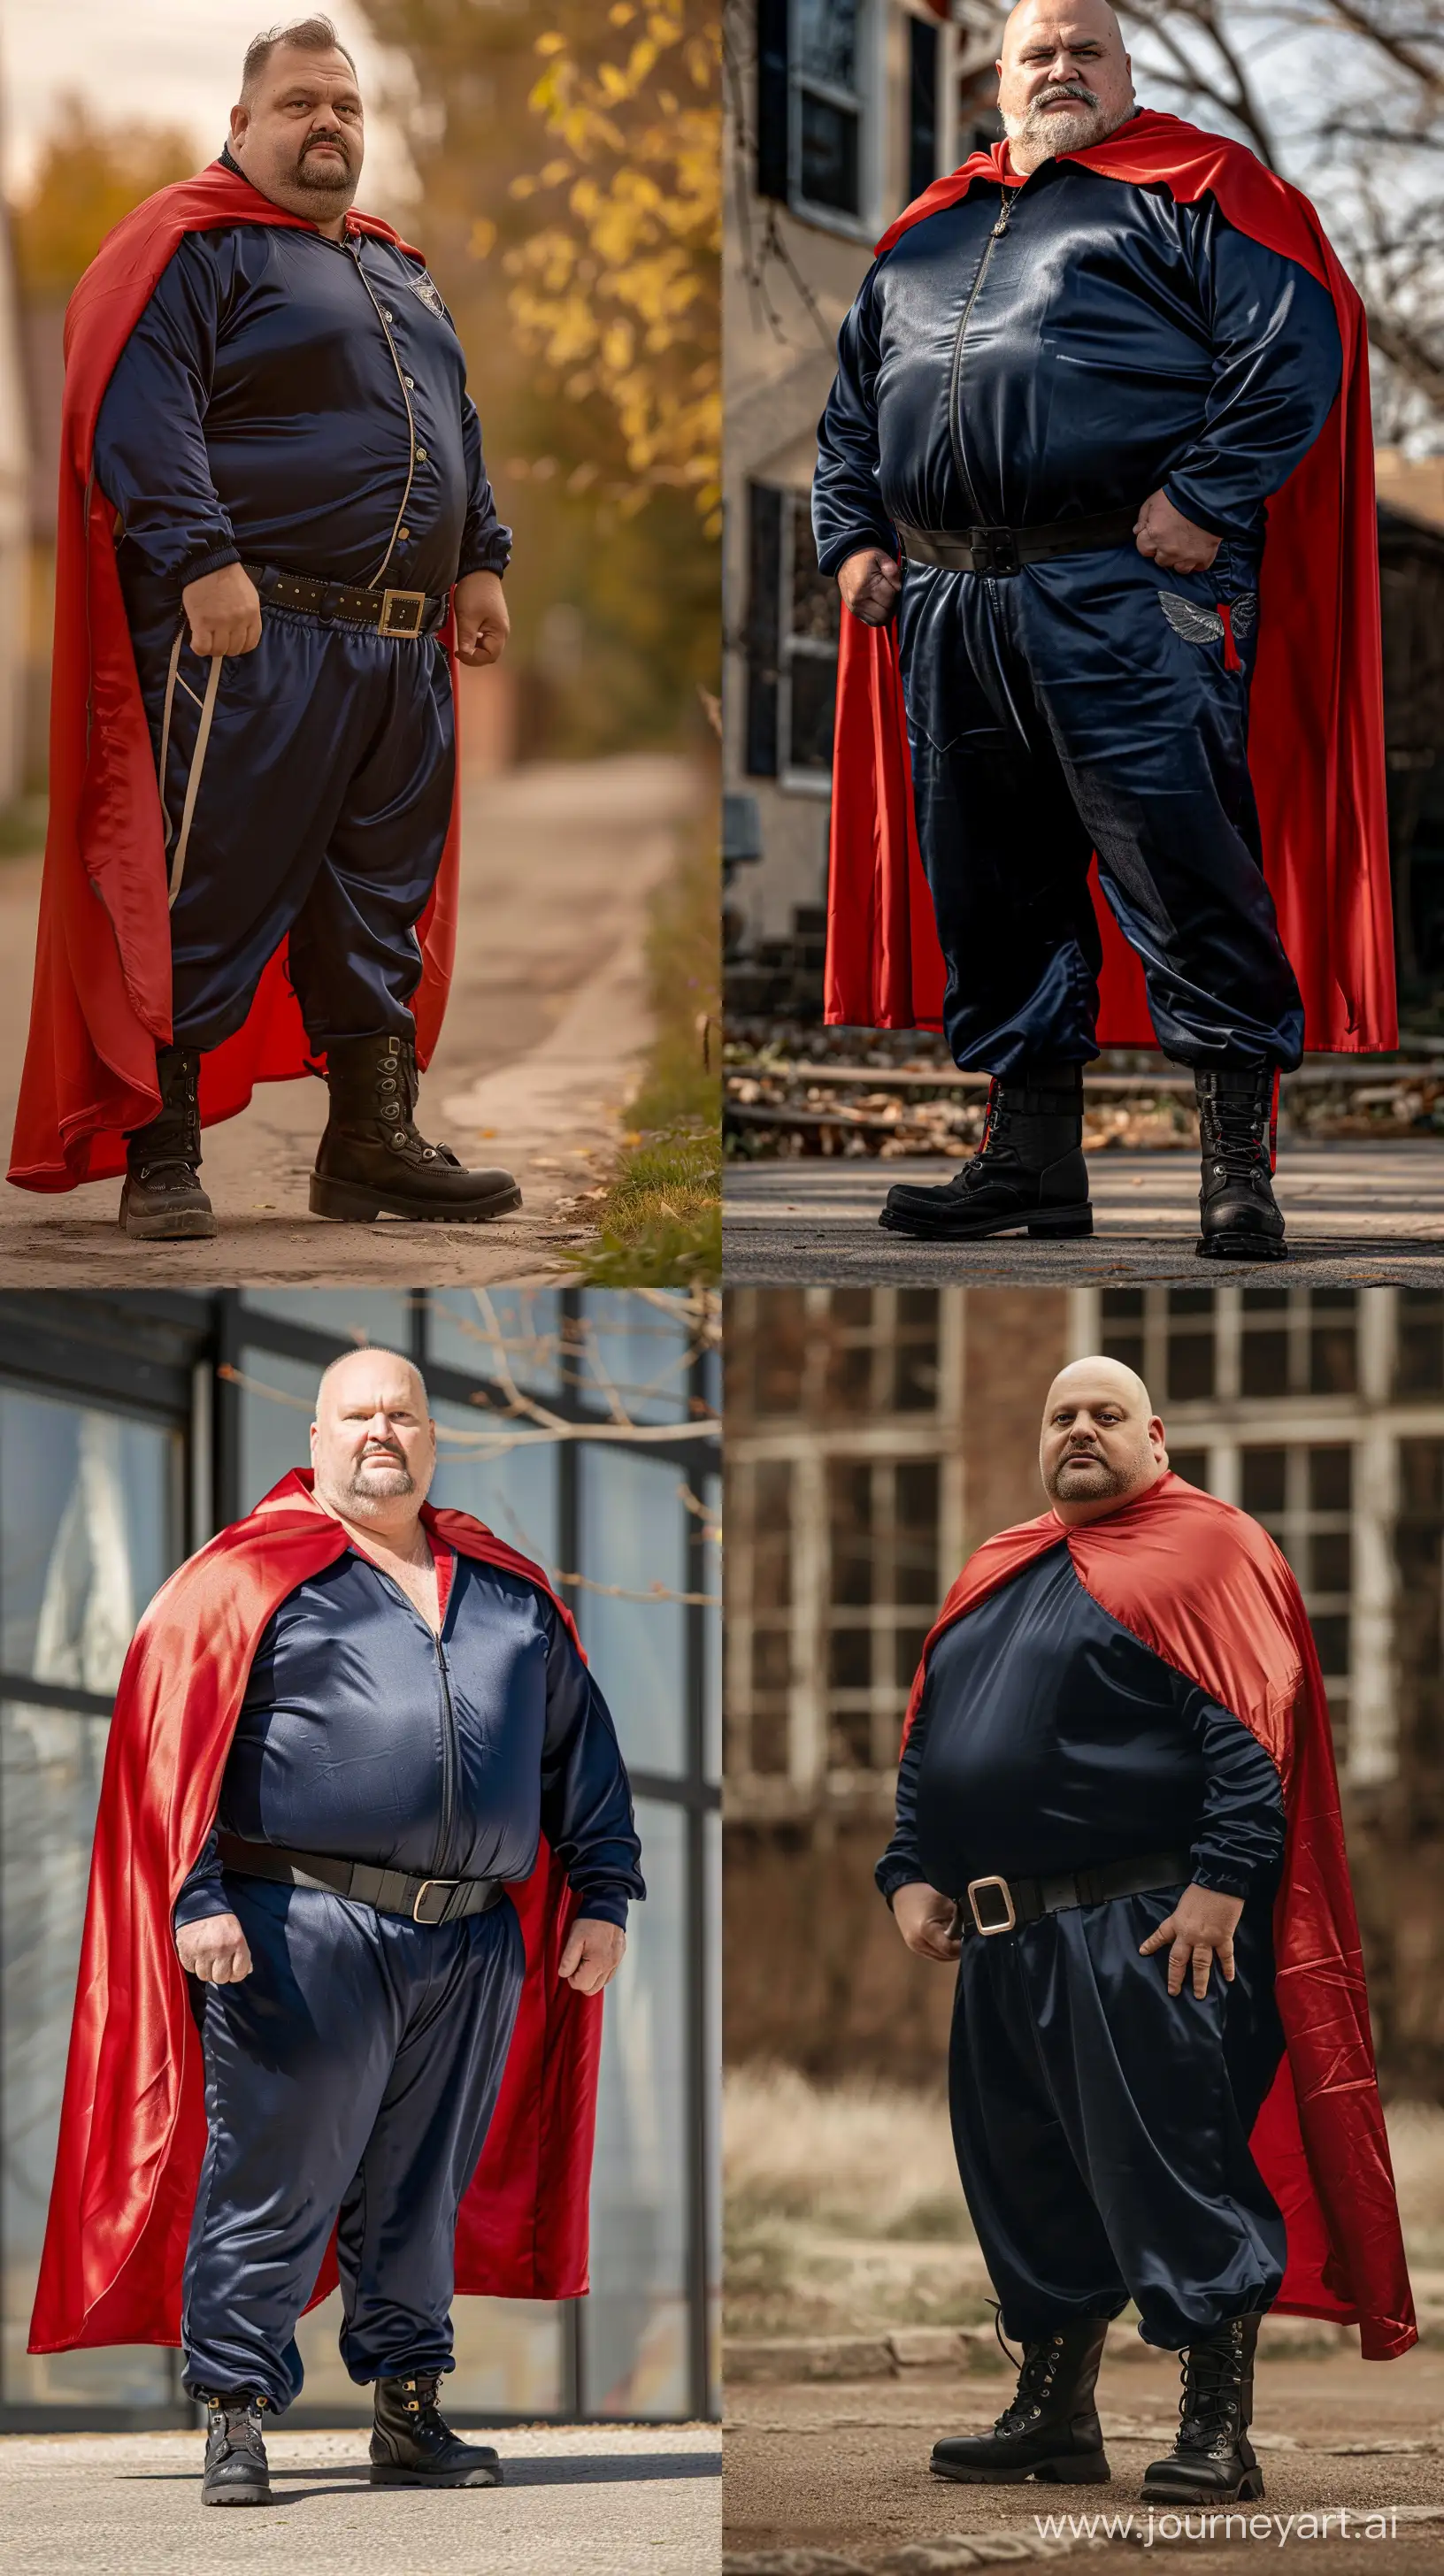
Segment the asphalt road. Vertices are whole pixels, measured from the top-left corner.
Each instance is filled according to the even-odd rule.
[[[0,1286],[316,1284],[491,1284],[557,1273],[560,1244],[587,1234],[585,1192],[605,1178],[648,1029],[642,951],[649,895],[670,864],[675,827],[696,791],[685,762],[651,755],[601,761],[545,764],[466,782],[457,964],[442,1039],[421,1091],[421,1129],[474,1164],[506,1164],[523,1183],[524,1208],[488,1226],[329,1223],[309,1216],[306,1185],[327,1108],[322,1084],[311,1079],[261,1086],[243,1116],[205,1132],[204,1178],[222,1224],[213,1241],[141,1246],[119,1234],[117,1181],[47,1198],[0,1184]],[[26,1034],[40,861],[19,859],[0,864],[0,960],[9,961],[9,991],[0,985],[0,1141],[8,1147]]]
[[[1145,2512],[1138,2499],[1147,2461],[1166,2453],[1176,2429],[1177,2365],[1171,2357],[1105,2364],[1098,2395],[1113,2482],[1105,2488],[958,2487],[928,2475],[930,2444],[940,2433],[987,2429],[1011,2390],[1011,2379],[910,2372],[897,2379],[830,2386],[746,2386],[730,2391],[724,2451],[725,2566],[733,2576],[757,2576],[790,2563],[790,2576],[839,2576],[900,2566],[907,2544],[938,2544],[951,2534],[1008,2534],[1014,2546],[1038,2538],[1037,2515],[1137,2512],[1133,2543],[1078,2554],[1089,2567],[1147,2565]],[[1260,2511],[1271,2517],[1334,2515],[1328,2538],[1300,2530],[1216,2540],[1154,2532],[1160,2557],[1177,2564],[1167,2540],[1187,2538],[1186,2564],[1211,2576],[1224,2569],[1297,2563],[1317,2576],[1354,2576],[1444,2566],[1444,2352],[1417,2349],[1396,2364],[1362,2364],[1353,2353],[1315,2360],[1271,2358],[1259,2364],[1255,2432],[1267,2490]],[[1340,2510],[1358,2518],[1357,2537],[1339,2536]],[[1376,2538],[1366,2537],[1370,2514],[1392,2517]]]
[[[710,2576],[716,2576],[720,2552],[720,2452],[716,2425],[505,2428],[492,2437],[503,2457],[505,2482],[501,2488],[425,2494],[369,2487],[365,2432],[272,2433],[266,2438],[276,2500],[270,2509],[204,2510],[198,2499],[203,2436],[171,2434],[0,2437],[0,2565],[16,2576],[216,2576],[216,2570],[305,2569],[317,2576],[416,2576],[419,2569],[452,2571],[458,2576]]]
[[[1444,1139],[1281,1147],[1277,1189],[1288,1222],[1289,1264],[1203,1264],[1195,1256],[1198,1168],[1192,1152],[1105,1151],[1089,1161],[1095,1232],[1091,1238],[1060,1245],[1013,1235],[974,1245],[932,1245],[887,1232],[875,1220],[888,1188],[898,1180],[929,1185],[946,1179],[953,1165],[921,1159],[801,1158],[729,1163],[724,1198],[724,1277],[733,1286],[794,1281],[891,1284],[1086,1284],[1175,1279],[1192,1286],[1236,1282],[1281,1284],[1289,1275],[1319,1286],[1380,1282],[1424,1285],[1444,1281]]]

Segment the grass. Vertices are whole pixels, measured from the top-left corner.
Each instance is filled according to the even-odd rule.
[[[745,2066],[728,2072],[724,2127],[725,2323],[735,2337],[874,2333],[900,2323],[965,2324],[989,2321],[986,2276],[957,2180],[945,2099],[885,2083],[817,2084],[788,2066]],[[1403,2102],[1389,2107],[1388,2129],[1404,2232],[1417,2292],[1435,2306],[1423,2274],[1444,2267],[1444,2108]]]
[[[629,1131],[598,1216],[598,1239],[572,1255],[583,1281],[596,1286],[716,1285],[721,1275],[720,893],[715,828],[690,824],[680,836],[676,868],[654,900],[647,944],[649,1002],[655,1028],[638,1091],[628,1107]]]

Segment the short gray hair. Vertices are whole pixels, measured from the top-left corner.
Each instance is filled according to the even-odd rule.
[[[273,53],[280,46],[318,52],[339,51],[355,73],[356,65],[348,49],[340,42],[332,22],[324,16],[315,15],[281,27],[274,27],[256,36],[248,47],[244,60],[241,91],[243,102],[253,91]]]
[[[330,1378],[338,1368],[361,1356],[393,1360],[413,1373],[420,1388],[428,1419],[430,1398],[421,1369],[411,1356],[382,1345],[359,1344],[340,1354],[327,1365],[318,1383],[315,1403],[318,1414],[322,1392]]]

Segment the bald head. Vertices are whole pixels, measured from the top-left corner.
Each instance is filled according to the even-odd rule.
[[[1051,158],[1097,143],[1127,120],[1134,108],[1131,68],[1116,15],[1106,0],[1021,0],[1006,21],[998,63],[999,103],[1013,168],[1026,176]]]
[[[370,1347],[345,1354],[327,1368],[319,1384],[310,1441],[317,1500],[339,1517],[397,1536],[415,1524],[435,1471],[436,1441],[424,1382],[412,1361],[398,1354]]]
[[[1096,1355],[1073,1362],[1054,1379],[1045,1404],[1040,1443],[1040,1468],[1044,1485],[1058,1518],[1071,1526],[1098,1518],[1147,1489],[1168,1469],[1164,1430],[1142,1378],[1118,1360]]]

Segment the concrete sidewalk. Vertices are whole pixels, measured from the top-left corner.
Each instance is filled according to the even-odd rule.
[[[324,1283],[494,1284],[559,1270],[558,1245],[588,1231],[578,1197],[606,1177],[648,1031],[643,950],[650,895],[670,867],[676,831],[697,790],[683,760],[639,755],[599,761],[539,765],[466,783],[458,950],[445,1027],[423,1090],[418,1123],[472,1164],[506,1163],[523,1183],[523,1210],[490,1225],[332,1224],[309,1216],[306,1183],[327,1109],[323,1086],[312,1079],[261,1086],[243,1116],[206,1131],[204,1177],[222,1226],[212,1242],[133,1245],[117,1229],[118,1180],[50,1198],[0,1186],[0,1286],[116,1286]],[[0,1012],[0,1122],[7,1151],[24,1051],[40,868],[38,859],[0,864],[0,958],[9,962],[8,1007]]]
[[[720,2564],[720,2441],[716,2425],[505,2428],[494,2436],[507,2480],[501,2488],[425,2494],[369,2487],[365,2431],[272,2433],[267,2440],[275,2497],[272,2509],[202,2510],[199,2501],[200,2434],[0,2437],[0,2564],[17,2576],[212,2576],[212,2571],[300,2568],[316,2576],[416,2576],[423,2569],[481,2576],[715,2576]]]
[[[888,1190],[896,1181],[933,1186],[956,1166],[941,1161],[861,1157],[743,1161],[728,1164],[724,1192],[724,1273],[729,1286],[791,1281],[899,1284],[1106,1284],[1169,1278],[1193,1287],[1219,1283],[1353,1285],[1377,1281],[1430,1286],[1444,1280],[1444,1141],[1422,1140],[1300,1145],[1281,1148],[1277,1187],[1288,1225],[1289,1262],[1252,1265],[1203,1263],[1196,1258],[1198,1163],[1191,1152],[1109,1150],[1091,1156],[1089,1167],[1095,1234],[1077,1242],[1051,1243],[1014,1235],[972,1245],[931,1245],[884,1231],[875,1220]]]

